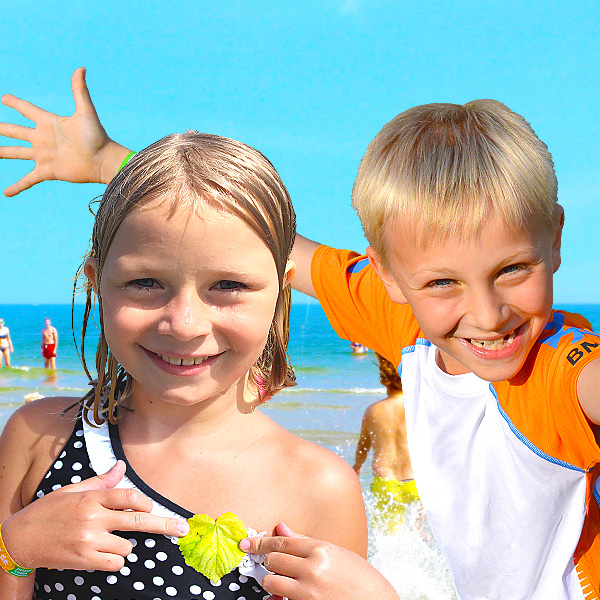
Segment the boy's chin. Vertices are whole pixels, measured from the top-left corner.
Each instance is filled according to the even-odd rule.
[[[443,351],[438,352],[437,363],[441,370],[451,375],[460,375],[470,373],[474,374],[481,379],[492,383],[504,381],[512,379],[520,372],[522,365],[518,360],[504,361],[503,362],[490,360],[485,362],[476,360],[470,361],[462,361],[455,357]]]

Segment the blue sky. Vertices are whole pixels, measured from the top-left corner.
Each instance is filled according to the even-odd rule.
[[[555,302],[600,303],[598,255],[595,242],[599,219],[600,168],[598,2],[588,1],[418,2],[350,0],[179,2],[24,1],[4,4],[0,52],[0,93],[12,93],[53,111],[70,115],[74,109],[69,80],[75,67],[87,66],[90,91],[108,135],[138,150],[166,134],[191,128],[235,138],[258,148],[274,163],[291,193],[298,215],[299,232],[328,244],[362,250],[367,245],[350,203],[351,188],[364,148],[387,121],[410,106],[431,102],[464,102],[477,98],[496,98],[526,117],[554,155],[559,182],[559,197],[566,210],[562,266],[556,277]],[[92,222],[86,203],[102,192],[102,186],[53,183],[40,184],[10,200],[0,196],[0,303],[69,303],[73,276],[86,247]],[[0,187],[4,189],[32,168],[28,162],[0,161]],[[0,106],[0,121],[28,123],[11,109]]]

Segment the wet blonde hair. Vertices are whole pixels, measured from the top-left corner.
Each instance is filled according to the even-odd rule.
[[[496,212],[509,226],[524,227],[541,222],[554,232],[559,220],[557,205],[557,182],[551,156],[546,145],[538,139],[528,122],[501,103],[493,100],[475,100],[464,105],[446,104],[430,104],[411,108],[387,123],[370,144],[361,162],[353,189],[352,203],[358,214],[368,241],[385,263],[384,225],[392,219],[418,229],[423,247],[430,240],[456,235],[465,236],[477,235],[487,220]]]
[[[285,270],[295,237],[296,220],[289,194],[274,167],[260,152],[235,140],[193,131],[183,133],[168,135],[134,156],[108,185],[97,210],[89,251],[78,271],[78,279],[82,278],[85,262],[89,257],[97,260],[97,288],[100,292],[104,264],[115,234],[126,217],[134,210],[158,198],[162,199],[169,210],[169,216],[182,209],[195,210],[205,205],[240,218],[266,243],[274,259],[279,279],[279,294],[266,345],[258,361],[250,370],[249,379],[260,401],[264,401],[282,388],[296,384],[287,352],[291,295],[289,286],[284,286]],[[102,297],[99,291],[100,336],[96,356],[97,379],[92,379],[84,359],[84,339],[92,307],[92,285],[85,279],[86,302],[82,330],[81,355],[84,368],[92,384],[92,389],[82,401],[88,412],[93,409],[94,421],[101,425],[107,416],[111,423],[117,423],[116,408],[132,391],[133,380],[110,351],[104,335]]]
[[[379,364],[379,377],[381,384],[385,386],[389,396],[395,395],[402,392],[402,382],[397,370],[391,362],[375,351],[375,355]]]

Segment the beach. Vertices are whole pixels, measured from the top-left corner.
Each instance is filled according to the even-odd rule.
[[[373,352],[353,356],[348,342],[338,338],[318,304],[295,304],[292,309],[289,354],[297,376],[298,386],[282,391],[260,408],[282,426],[307,439],[331,449],[352,464],[363,412],[368,405],[384,397],[385,391],[378,379],[378,370]],[[12,359],[13,369],[0,369],[0,430],[12,413],[32,394],[42,396],[59,395],[81,397],[90,387],[80,363],[71,328],[71,305],[0,305],[0,316],[9,328],[15,349]],[[372,562],[386,574],[407,599],[447,600],[452,597],[451,581],[434,543],[425,544],[411,528],[409,518],[407,527],[394,539],[371,539],[370,554]],[[40,353],[41,328],[47,316],[60,333],[56,372],[45,370]],[[600,305],[562,305],[555,308],[581,313],[600,331]],[[86,357],[90,370],[95,365],[94,356],[98,333],[92,323],[86,338]],[[371,509],[368,488],[371,482],[370,464],[366,463],[361,479],[367,509]],[[80,343],[80,326],[83,307],[76,304],[74,313],[75,337]]]

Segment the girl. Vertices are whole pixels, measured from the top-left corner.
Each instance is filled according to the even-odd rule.
[[[10,356],[11,352],[14,352],[13,345],[10,336],[9,328],[5,326],[3,319],[0,319],[0,367],[4,366],[3,365],[3,361],[5,362],[7,367],[11,366]]]
[[[249,531],[292,534],[281,522],[285,520],[293,529],[366,555],[366,521],[359,483],[350,466],[334,454],[288,433],[255,408],[270,395],[295,383],[287,357],[290,284],[295,268],[289,257],[295,234],[295,215],[286,190],[271,164],[257,151],[235,141],[196,132],[168,136],[136,155],[110,183],[98,208],[89,252],[80,270],[87,296],[81,349],[95,293],[98,301],[100,333],[92,391],[74,406],[72,398],[49,398],[25,405],[13,414],[0,438],[0,531],[9,557],[24,569],[37,568],[35,575],[15,577],[0,570],[0,598],[49,600],[177,598],[260,599],[279,576],[267,575],[264,589],[260,584],[265,571],[258,557],[245,556],[241,565],[215,583],[186,563],[174,537],[188,532],[187,519],[201,513],[215,519],[228,512],[236,514]],[[275,561],[279,573],[295,577],[293,564],[283,568]],[[331,546],[351,565],[343,549]]]

